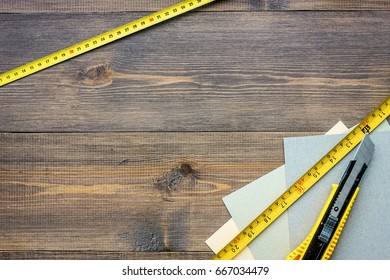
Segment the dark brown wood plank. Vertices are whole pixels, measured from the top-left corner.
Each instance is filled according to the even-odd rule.
[[[112,0],[108,1],[102,0],[85,0],[81,1],[75,0],[64,0],[60,1],[46,0],[21,0],[17,1],[9,0],[2,0],[0,7],[0,12],[13,13],[67,13],[110,12],[137,11],[155,11],[173,4],[180,2],[179,0],[158,0],[150,1],[134,0],[130,1],[126,0]],[[389,1],[383,0],[370,0],[368,1],[360,0],[353,1],[345,0],[253,0],[219,0],[201,9],[204,11],[276,11],[284,10],[288,11],[301,10],[390,10],[390,5]]]
[[[11,133],[0,133],[0,249],[2,257],[23,257],[24,252],[33,258],[31,251],[52,251],[55,258],[55,251],[99,251],[126,254],[133,252],[211,252],[204,242],[216,230],[228,220],[229,216],[221,198],[283,164],[282,137],[306,134],[275,133],[174,133]],[[138,256],[130,253],[129,258]],[[38,252],[38,256],[45,256]]]
[[[99,251],[43,251],[36,250],[32,251],[0,251],[0,260],[126,260],[198,260],[206,260],[212,258],[213,254],[212,252],[121,252]]]
[[[347,13],[339,12],[307,12],[275,13],[193,13],[112,44],[4,87],[0,88],[0,131],[198,131],[326,131],[330,125],[341,119],[349,126],[358,122],[388,96],[390,85],[389,75],[390,69],[390,18],[388,12]],[[124,14],[64,15],[33,15],[3,14],[0,20],[0,71],[7,70],[138,17],[137,13]]]

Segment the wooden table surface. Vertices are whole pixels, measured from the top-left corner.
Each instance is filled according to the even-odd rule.
[[[0,88],[0,259],[209,259],[213,254],[204,241],[230,218],[221,198],[283,164],[283,137],[322,134],[341,119],[348,127],[356,124],[387,97],[390,91],[390,1],[260,0],[222,0],[36,74]],[[177,2],[173,0],[140,1],[112,0],[41,0],[25,1],[2,0],[0,6],[0,73]]]

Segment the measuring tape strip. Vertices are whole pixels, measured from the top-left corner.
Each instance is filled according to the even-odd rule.
[[[97,48],[150,27],[177,16],[217,0],[186,0],[156,12],[103,33],[83,41],[31,62],[8,71],[4,73],[0,74],[0,87],[47,68],[60,63]]]
[[[356,146],[361,142],[365,134],[369,134],[383,121],[390,115],[390,96],[383,103],[372,112],[356,127],[349,133],[323,157],[290,187],[266,209],[245,228],[238,235],[212,258],[216,260],[224,260],[233,259],[243,249],[260,234],[318,181]]]

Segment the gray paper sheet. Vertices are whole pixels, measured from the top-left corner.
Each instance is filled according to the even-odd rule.
[[[364,175],[360,184],[361,188],[334,253],[331,259],[390,259],[390,209],[389,205],[390,193],[390,132],[380,132],[390,127],[385,121],[380,127],[376,129],[370,136],[375,145],[375,151],[369,166]],[[288,214],[291,250],[297,247],[306,237],[312,227],[330,192],[331,184],[339,183],[348,163],[357,151],[354,149],[303,196],[289,209]],[[333,135],[329,136],[317,136],[288,138],[284,139],[285,159],[286,185],[290,186],[328,151],[342,139],[345,135]]]
[[[285,173],[284,166],[282,166],[254,181],[233,193],[223,198],[223,200],[228,207],[230,213],[240,231],[243,229],[251,222],[276,199],[285,191]],[[290,243],[288,236],[288,224],[287,215],[281,215],[274,223],[251,243],[248,246],[255,259],[284,259],[289,252]]]

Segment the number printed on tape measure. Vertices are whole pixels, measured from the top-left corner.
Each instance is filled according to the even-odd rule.
[[[126,24],[91,38],[83,41],[64,49],[34,61],[1,74],[0,75],[0,87],[47,68],[55,65],[102,46],[157,24],[212,2],[217,0],[186,0],[163,9],[159,11]]]

